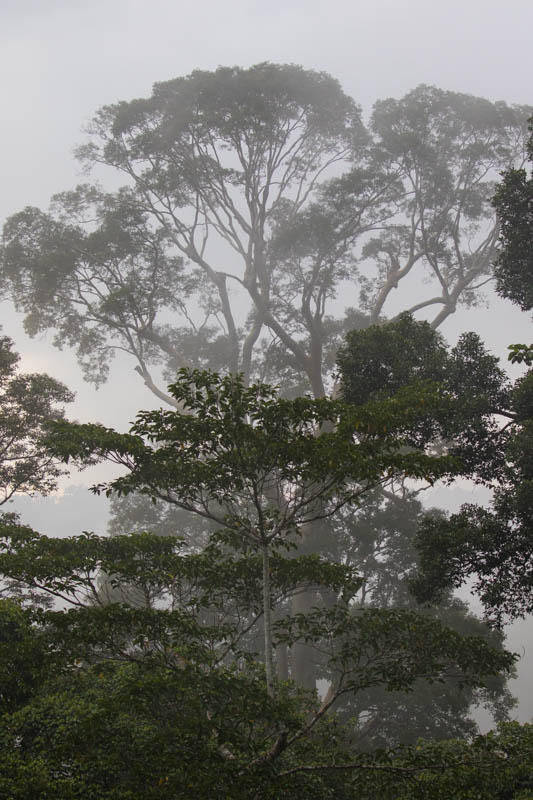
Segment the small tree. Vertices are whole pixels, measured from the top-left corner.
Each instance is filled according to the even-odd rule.
[[[275,390],[259,383],[246,388],[241,378],[196,371],[181,370],[178,380],[168,390],[184,413],[163,410],[140,413],[130,435],[121,435],[100,426],[56,425],[51,445],[55,453],[84,462],[106,457],[127,467],[129,473],[97,489],[120,494],[138,492],[170,503],[217,524],[216,540],[240,550],[260,553],[262,561],[262,608],[266,672],[269,691],[273,690],[271,559],[274,553],[296,546],[302,527],[329,516],[347,504],[356,504],[372,489],[399,476],[432,479],[455,469],[452,461],[427,456],[423,448],[404,450],[412,420],[428,413],[423,411],[424,392],[414,395],[408,391],[387,402],[355,408],[334,400],[302,398],[287,400],[278,398]]]

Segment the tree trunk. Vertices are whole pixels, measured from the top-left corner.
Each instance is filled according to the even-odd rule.
[[[272,697],[274,694],[274,666],[273,662],[272,629],[271,595],[270,580],[269,553],[268,543],[263,543],[262,547],[263,553],[263,608],[264,630],[265,662],[265,666],[267,689],[268,694]]]
[[[291,647],[291,678],[297,685],[305,689],[316,690],[316,682],[314,664],[314,648],[310,645],[298,642]],[[295,595],[292,600],[292,614],[309,613],[312,609],[315,599],[314,593],[310,591],[306,591]]]

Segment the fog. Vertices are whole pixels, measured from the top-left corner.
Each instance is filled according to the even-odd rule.
[[[248,66],[265,61],[299,64],[308,69],[324,70],[339,80],[345,92],[360,104],[367,119],[375,100],[402,96],[421,83],[524,106],[533,103],[530,78],[533,73],[533,6],[520,0],[509,0],[505,7],[494,0],[454,0],[442,5],[420,0],[375,0],[371,3],[309,0],[273,0],[269,3],[250,0],[183,2],[168,0],[93,0],[92,4],[67,0],[3,0],[0,12],[0,65],[3,77],[3,108],[0,213],[1,221],[28,205],[46,208],[51,196],[85,179],[72,151],[84,138],[83,129],[99,106],[149,95],[153,83],[188,74],[195,69],[214,70],[220,65]],[[24,332],[21,318],[6,299],[0,306],[2,331],[13,338],[24,371],[45,371],[67,384],[78,395],[67,416],[84,421],[98,421],[125,431],[139,409],[158,406],[125,356],[112,363],[109,381],[97,390],[83,380],[74,353],[53,348],[50,333],[31,340]],[[490,350],[505,360],[507,344],[531,340],[531,318],[487,289],[484,306],[461,310],[447,319],[440,331],[452,345],[464,330],[478,331]],[[86,499],[71,484],[88,486],[93,480],[89,472],[64,480],[65,504],[53,499],[34,501],[22,500],[15,504],[30,524],[53,526],[54,509],[65,509],[58,535],[105,527],[104,500]],[[527,722],[533,714],[531,679],[533,659],[532,626],[529,621],[509,627],[508,647],[522,654],[518,680],[510,685],[520,698],[515,718]],[[452,510],[476,496],[467,484],[429,493],[430,502]],[[509,368],[512,377],[522,373],[519,367]],[[103,467],[98,479],[109,475]]]

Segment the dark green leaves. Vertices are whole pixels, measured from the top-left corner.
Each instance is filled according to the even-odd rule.
[[[365,403],[369,401],[406,396],[410,390],[419,416],[411,419],[411,444],[419,447],[430,443],[457,458],[458,470],[474,479],[491,481],[501,472],[504,460],[503,450],[508,437],[497,421],[497,414],[510,415],[510,389],[506,375],[499,365],[498,359],[487,352],[476,334],[464,333],[454,348],[446,347],[439,334],[427,323],[415,321],[411,315],[402,313],[393,321],[350,332],[337,357],[344,399],[351,403]]]
[[[405,389],[394,398],[356,408],[335,400],[303,398],[287,400],[278,397],[275,390],[261,383],[246,387],[240,377],[197,371],[181,370],[177,381],[168,390],[182,412],[160,410],[140,413],[131,434],[121,435],[100,426],[56,425],[49,444],[53,452],[86,464],[105,457],[127,467],[129,473],[99,488],[112,493],[138,492],[170,502],[216,522],[247,546],[263,541],[280,541],[295,534],[302,523],[327,516],[346,503],[355,503],[371,487],[399,474],[431,481],[457,469],[452,459],[432,457],[421,448],[405,450],[404,445],[411,443],[410,432],[418,420],[426,415],[424,404],[434,402],[433,392]]]
[[[4,504],[17,492],[31,493],[36,492],[46,493],[56,488],[56,481],[62,471],[57,462],[43,446],[40,441],[50,421],[60,419],[63,415],[63,404],[72,401],[73,396],[64,385],[45,374],[18,374],[15,367],[19,357],[12,351],[12,341],[7,337],[0,337],[0,505]]]
[[[533,181],[524,168],[506,170],[492,202],[499,216],[501,224],[500,242],[502,247],[496,266],[496,284],[498,293],[520,306],[524,311],[533,308],[533,258],[532,254],[533,230]],[[527,148],[529,161],[533,160],[533,135],[529,140]],[[532,122],[530,118],[530,132]]]

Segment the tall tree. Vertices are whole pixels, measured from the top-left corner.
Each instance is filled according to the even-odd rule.
[[[357,106],[330,76],[293,66],[261,64],[249,69],[221,68],[154,85],[152,97],[103,107],[93,121],[90,141],[78,151],[83,164],[110,166],[127,184],[114,194],[90,184],[56,196],[49,214],[30,207],[12,217],[5,226],[1,273],[8,292],[26,315],[29,333],[54,327],[57,344],[75,345],[89,379],[104,380],[110,356],[119,348],[135,357],[136,368],[152,391],[168,400],[151,371],[160,362],[171,377],[178,366],[207,366],[277,380],[282,373],[293,392],[309,388],[320,397],[342,330],[368,318],[378,321],[399,282],[410,274],[429,279],[437,289],[411,308],[437,307],[436,327],[461,303],[475,303],[479,286],[491,278],[498,229],[488,202],[493,191],[492,174],[523,154],[525,110],[423,86],[401,100],[378,101],[367,132]],[[348,284],[360,293],[360,311],[347,310],[340,320],[336,295]]]
[[[525,110],[423,86],[401,99],[377,102],[368,131],[364,129],[359,109],[330,76],[291,66],[261,64],[249,69],[223,68],[154,85],[152,97],[103,107],[94,119],[88,144],[78,150],[84,166],[109,167],[126,185],[111,193],[93,184],[56,196],[48,213],[29,207],[5,224],[0,271],[8,293],[25,313],[29,333],[54,328],[57,344],[76,346],[88,379],[104,381],[112,354],[123,349],[135,358],[137,371],[157,397],[174,405],[154,369],[171,379],[182,365],[242,371],[247,383],[254,374],[283,386],[286,393],[324,395],[343,331],[380,320],[402,279],[428,279],[433,289],[410,308],[438,308],[432,323],[435,328],[461,303],[475,303],[479,287],[491,278],[498,227],[487,201],[493,191],[492,174],[523,155]],[[307,651],[300,652],[301,683],[314,687]],[[357,308],[344,308],[338,297],[347,290],[359,300]],[[302,594],[294,602],[310,605]]]
[[[388,482],[396,476],[434,479],[444,474],[454,474],[456,463],[444,456],[439,458],[426,454],[424,443],[404,453],[403,448],[411,441],[410,430],[419,418],[427,416],[424,399],[431,405],[432,395],[417,388],[416,395],[407,390],[390,400],[356,408],[335,400],[302,398],[283,400],[267,385],[255,384],[246,389],[240,377],[221,376],[208,372],[181,370],[177,381],[168,388],[177,405],[185,410],[142,412],[130,435],[121,435],[97,425],[56,424],[49,445],[54,453],[86,463],[105,458],[127,467],[129,473],[103,486],[109,493],[128,494],[134,491],[169,503],[216,524],[215,541],[260,556],[262,567],[262,594],[261,611],[268,692],[272,692],[274,683],[272,596],[271,579],[273,560],[280,550],[296,547],[302,530],[313,521],[326,519],[348,504],[358,504],[371,489]]]

